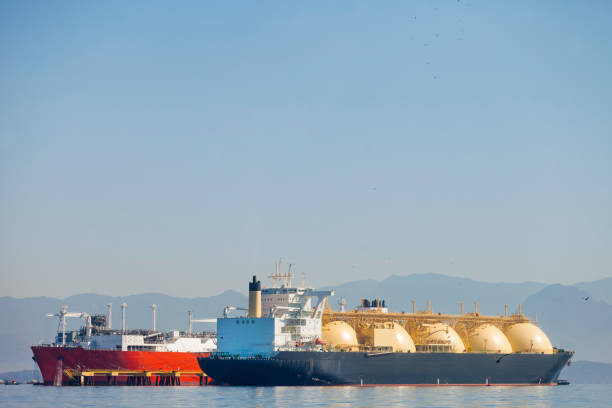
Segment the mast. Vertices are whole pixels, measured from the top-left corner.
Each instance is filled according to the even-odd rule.
[[[108,303],[107,306],[107,314],[106,329],[110,330],[112,327],[112,303]]]
[[[152,307],[152,318],[153,320],[152,329],[155,333],[156,329],[156,312],[157,306],[156,304],[152,304],[151,309]]]
[[[122,314],[122,332],[125,333],[126,329],[126,312],[127,302],[126,304],[125,302],[121,304]]]

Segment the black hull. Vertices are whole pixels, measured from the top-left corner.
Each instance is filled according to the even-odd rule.
[[[259,359],[232,358],[219,356],[199,357],[198,361],[202,370],[219,384],[259,386],[296,385],[429,385],[437,384],[462,385],[554,385],[562,369],[572,356],[572,352],[561,352],[553,354],[511,354],[443,353],[389,353],[374,355],[360,352],[279,352],[273,358]]]

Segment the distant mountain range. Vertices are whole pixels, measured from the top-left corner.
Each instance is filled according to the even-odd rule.
[[[359,304],[361,298],[371,299],[376,298],[384,299],[391,310],[410,312],[412,308],[411,300],[415,300],[417,310],[425,310],[427,299],[431,302],[433,312],[458,313],[460,307],[459,303],[464,301],[464,312],[474,311],[474,302],[478,302],[479,312],[483,314],[500,315],[504,313],[504,304],[508,304],[510,313],[517,312],[519,303],[523,302],[527,297],[538,292],[548,285],[535,282],[513,283],[490,283],[436,274],[414,274],[406,276],[393,275],[382,281],[368,280],[351,282],[327,288],[334,289],[336,294],[334,298],[330,299],[332,306],[336,306],[342,297],[347,300],[347,308],[353,308]]]
[[[15,380],[20,383],[23,384],[33,380],[42,381],[42,376],[39,369],[31,369],[29,370],[22,370],[18,371],[4,372],[0,373],[0,379],[5,381],[10,380]]]
[[[431,302],[434,312],[457,313],[460,302],[464,302],[464,312],[474,311],[474,302],[478,302],[479,312],[483,314],[500,315],[504,313],[504,304],[508,304],[510,313],[517,312],[520,303],[524,314],[533,319],[537,313],[538,323],[548,335],[554,345],[576,351],[576,359],[603,362],[612,362],[612,350],[609,346],[612,342],[612,278],[569,286],[559,285],[549,285],[535,282],[513,283],[489,283],[435,274],[416,274],[405,276],[392,276],[382,281],[369,280],[351,282],[333,287],[337,295],[331,302],[335,308],[342,297],[346,299],[348,308],[358,305],[361,298],[371,299],[378,297],[384,299],[391,310],[411,312],[412,308],[411,300],[416,300],[417,310],[425,310],[427,299]]]
[[[612,299],[612,277],[593,282],[585,282],[570,286],[552,285],[535,282],[513,283],[490,283],[435,274],[416,274],[405,276],[393,275],[382,281],[369,280],[350,282],[332,287],[337,294],[329,302],[337,310],[340,298],[346,298],[348,308],[358,305],[361,298],[384,298],[391,311],[412,311],[411,300],[415,299],[418,311],[425,309],[426,301],[430,299],[434,312],[457,313],[460,302],[464,302],[464,312],[473,311],[475,300],[482,314],[502,315],[504,311],[504,304],[508,304],[510,313],[516,312],[520,303],[525,314],[533,318],[536,312],[540,324],[555,345],[577,351],[575,359],[612,363]],[[91,313],[105,313],[107,303],[113,303],[113,328],[119,328],[121,324],[120,303],[127,302],[127,328],[150,328],[152,324],[151,304],[157,304],[157,326],[159,330],[186,329],[188,325],[187,311],[192,309],[195,318],[218,317],[226,305],[246,306],[248,297],[236,291],[227,291],[219,295],[210,297],[182,298],[159,294],[144,294],[121,297],[113,297],[95,294],[81,294],[62,299],[44,297],[24,298],[0,297],[0,371],[32,369],[36,366],[31,360],[30,345],[43,341],[52,341],[58,327],[57,318],[46,318],[44,314],[57,312],[62,304],[69,305],[69,310]],[[83,323],[77,319],[69,319],[69,328],[76,329]],[[214,325],[198,325],[197,330],[214,329]]]
[[[578,283],[573,286],[588,293],[593,296],[597,299],[602,300],[609,304],[612,304],[612,277],[590,282],[586,282]]]
[[[576,351],[576,359],[603,362],[612,362],[612,350],[610,346],[612,342],[612,305],[597,298],[589,292],[571,286],[551,285],[539,292],[528,297],[524,303],[524,308],[529,311],[537,311],[540,325],[555,345]],[[583,300],[590,296],[589,300]]]
[[[565,368],[562,372],[561,377],[568,380],[573,384],[612,384],[612,364],[587,361],[575,361],[570,366]]]
[[[126,322],[128,329],[152,328],[152,317],[151,304],[157,304],[157,330],[186,330],[188,326],[188,310],[193,310],[193,318],[206,318],[219,316],[226,305],[247,306],[247,297],[243,294],[230,290],[219,295],[210,297],[185,298],[175,297],[157,293],[115,297],[93,294],[81,294],[62,299],[43,297],[24,298],[0,297],[0,371],[8,371],[30,369],[35,366],[31,358],[30,345],[42,342],[52,342],[58,330],[58,319],[44,317],[48,313],[56,313],[62,305],[68,305],[69,311],[106,314],[106,305],[112,302],[112,328],[121,328],[121,303],[127,303]],[[83,325],[83,320],[71,317],[68,321],[68,330],[74,330]],[[194,330],[215,330],[215,324],[199,324],[194,325]]]

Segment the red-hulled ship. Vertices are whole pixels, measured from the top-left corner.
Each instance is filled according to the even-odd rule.
[[[110,330],[110,306],[108,315],[89,315],[85,313],[70,313],[64,305],[59,313],[47,315],[60,317],[60,329],[53,344],[47,344],[32,346],[33,359],[39,366],[45,385],[205,385],[212,382],[200,368],[197,361],[197,356],[206,356],[216,349],[216,338],[213,333],[192,334],[191,322],[206,320],[192,320],[190,312],[190,329],[186,333],[177,331],[159,332],[155,330],[155,305],[153,305],[153,330],[125,330],[125,304],[122,304],[123,318],[122,330]],[[78,331],[66,331],[66,317],[79,317],[86,320],[86,324]]]

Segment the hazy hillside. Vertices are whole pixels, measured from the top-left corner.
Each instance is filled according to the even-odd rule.
[[[391,310],[411,312],[411,300],[415,299],[419,310],[425,309],[426,299],[431,301],[435,312],[455,313],[458,309],[458,302],[463,301],[466,312],[473,310],[473,302],[478,300],[480,311],[485,314],[503,314],[503,304],[508,304],[511,312],[516,311],[519,303],[523,304],[523,311],[532,319],[536,311],[541,325],[556,346],[576,350],[576,359],[603,362],[612,362],[612,353],[609,346],[612,342],[612,305],[599,299],[607,298],[606,288],[612,279],[605,279],[591,283],[581,283],[575,286],[549,285],[535,282],[515,283],[490,283],[434,274],[420,274],[405,276],[392,276],[380,282],[372,280],[351,282],[335,286],[336,296],[329,299],[332,307],[338,309],[338,299],[345,297],[349,308],[356,306],[362,297],[370,298],[381,297],[386,299]],[[150,306],[154,303],[158,305],[157,314],[157,325],[160,330],[186,329],[188,324],[187,311],[192,309],[196,318],[218,317],[226,305],[246,306],[247,300],[246,295],[233,291],[227,291],[217,296],[191,299],[173,297],[161,294],[145,294],[122,297],[114,297],[92,294],[83,294],[60,299],[42,297],[19,299],[8,297],[0,297],[0,307],[3,312],[0,316],[0,371],[34,369],[29,346],[40,341],[52,341],[58,326],[57,318],[46,318],[44,314],[58,311],[62,304],[68,305],[70,310],[91,313],[105,313],[107,303],[113,302],[113,328],[119,328],[121,323],[120,303],[127,302],[127,328],[150,328],[152,323]],[[69,319],[69,328],[77,329],[83,323],[78,319]],[[213,325],[199,325],[198,329],[213,329]],[[593,298],[583,301],[591,293]]]
[[[42,376],[38,368],[34,368],[34,369],[15,371],[8,372],[4,372],[0,373],[0,379],[5,380],[15,380],[20,383],[24,384],[32,380],[42,381]]]
[[[587,361],[574,361],[571,365],[563,370],[560,377],[568,380],[573,384],[612,384],[612,364],[602,363]]]
[[[337,294],[331,301],[333,307],[337,307],[338,300],[344,296],[347,300],[347,307],[351,308],[359,304],[360,298],[384,298],[391,311],[412,311],[411,299],[415,299],[417,310],[424,310],[426,306],[426,301],[430,299],[434,312],[458,313],[459,302],[464,302],[464,308],[465,312],[474,310],[474,302],[478,301],[480,313],[502,315],[504,311],[504,304],[508,304],[510,312],[517,310],[518,306],[526,297],[535,293],[546,287],[546,284],[534,282],[516,283],[496,283],[480,282],[465,278],[459,278],[436,274],[415,274],[406,276],[397,276],[393,275],[382,281],[369,280],[352,282],[332,287]],[[527,314],[530,310],[524,310]]]
[[[591,282],[583,282],[571,285],[586,292],[593,296],[597,300],[602,300],[609,304],[612,304],[612,277],[611,277]]]
[[[612,342],[612,305],[605,302],[591,299],[584,301],[588,293],[572,286],[552,285],[529,297],[524,303],[526,309],[530,311],[537,311],[541,326],[555,345],[576,351],[575,359],[603,362],[612,362],[612,350],[610,346]]]
[[[82,294],[60,299],[42,297],[18,299],[10,297],[0,298],[0,362],[0,371],[28,369],[32,366],[30,346],[35,343],[52,341],[58,328],[58,318],[46,318],[45,313],[56,313],[63,304],[70,306],[68,310],[90,313],[105,313],[107,303],[113,302],[113,314],[112,323],[114,328],[119,328],[121,324],[120,303],[127,302],[126,318],[127,328],[152,328],[152,319],[151,304],[157,304],[157,328],[161,330],[179,329],[184,331],[188,326],[187,310],[192,310],[195,318],[218,317],[225,306],[230,304],[244,307],[247,303],[247,296],[234,291],[227,291],[217,296],[192,298],[181,298],[158,294],[144,294],[121,297],[113,297],[94,294]],[[68,329],[76,329],[84,323],[79,319],[68,319]],[[206,325],[198,324],[197,330],[214,329],[214,325]]]
[[[480,312],[484,314],[503,314],[503,304],[508,304],[510,312],[516,312],[518,303],[522,303],[523,313],[533,319],[536,312],[541,326],[548,335],[554,345],[576,351],[578,359],[605,362],[612,362],[612,351],[609,346],[612,342],[612,305],[601,300],[595,295],[587,301],[582,300],[594,292],[583,291],[573,286],[553,285],[532,282],[520,283],[488,283],[434,274],[420,274],[405,276],[392,276],[380,282],[372,280],[351,282],[334,287],[336,295],[331,301],[333,307],[337,308],[337,302],[342,297],[347,298],[347,307],[352,308],[364,297],[369,298],[381,297],[386,299],[390,309],[396,311],[411,311],[411,298],[417,301],[417,310],[424,310],[428,298],[432,303],[434,312],[457,313],[458,302],[464,301],[465,311],[473,311],[473,302],[478,300]],[[581,283],[583,287],[605,287],[605,283],[612,282],[612,278],[590,283]]]

